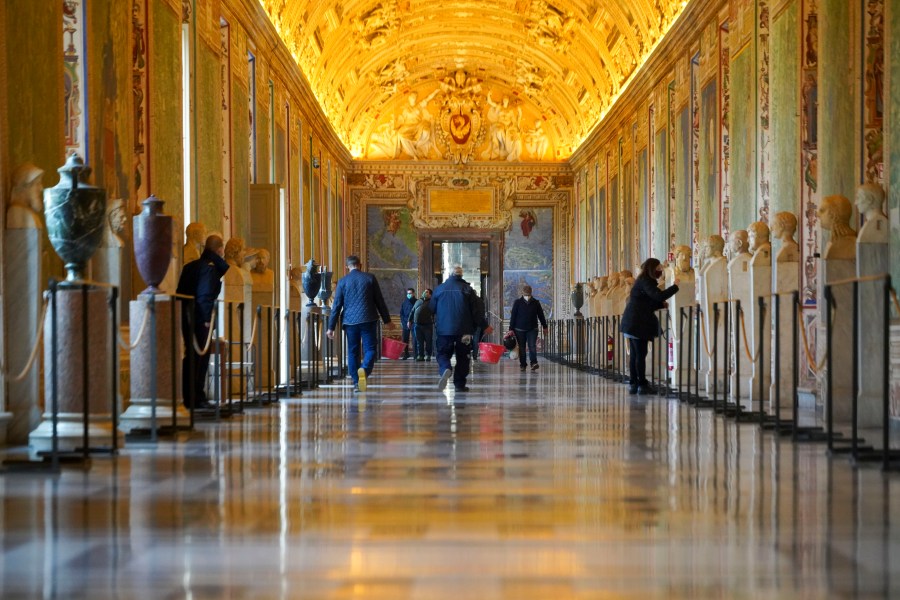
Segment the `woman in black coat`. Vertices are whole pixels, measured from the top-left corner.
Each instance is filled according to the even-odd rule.
[[[657,283],[663,272],[660,261],[654,258],[649,258],[641,266],[641,270],[632,288],[627,305],[622,316],[621,331],[628,340],[630,351],[629,365],[630,371],[630,394],[642,394],[649,393],[649,383],[646,378],[646,358],[649,341],[660,335],[660,323],[654,311],[666,307],[666,301],[678,291],[677,283],[664,290],[660,290]]]

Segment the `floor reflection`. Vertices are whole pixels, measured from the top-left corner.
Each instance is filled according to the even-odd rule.
[[[221,423],[203,423],[192,433],[152,446],[130,446],[116,459],[96,458],[90,471],[67,469],[56,478],[19,475],[2,477],[2,526],[1,597],[241,598],[449,598],[900,597],[900,477],[869,468],[853,470],[843,458],[829,458],[820,444],[795,445],[749,424],[738,424],[675,402],[626,396],[624,386],[544,362],[541,371],[521,374],[513,361],[496,365],[476,364],[469,394],[436,391],[437,372],[429,363],[381,363],[364,395],[353,395],[343,382]]]

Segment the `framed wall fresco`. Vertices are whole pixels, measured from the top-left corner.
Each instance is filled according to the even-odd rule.
[[[719,208],[718,195],[719,138],[718,111],[718,94],[717,83],[714,78],[701,90],[700,107],[700,134],[699,179],[697,206],[700,218],[699,231],[701,239],[720,231],[718,222]]]
[[[504,319],[509,319],[512,304],[521,294],[522,285],[532,285],[534,297],[541,301],[545,314],[549,319],[553,312],[553,285],[554,211],[553,207],[522,206],[515,209],[517,216],[506,233],[504,254],[503,315]]]
[[[691,245],[693,240],[692,235],[692,221],[693,213],[691,203],[691,187],[692,180],[690,111],[688,107],[684,107],[678,114],[676,124],[676,138],[677,142],[676,157],[676,164],[675,215],[677,220],[673,225],[676,245],[686,244]]]
[[[637,183],[637,198],[639,211],[638,216],[638,223],[639,229],[637,233],[638,239],[639,256],[637,258],[637,263],[640,264],[651,254],[650,217],[650,200],[648,182],[648,149],[645,147],[638,152]]]
[[[658,130],[655,135],[654,153],[655,177],[653,184],[655,188],[655,196],[658,208],[655,212],[655,225],[656,233],[653,254],[661,260],[666,257],[669,250],[669,225],[668,221],[669,213],[669,188],[668,147],[667,129],[665,127]]]
[[[408,209],[404,206],[388,206],[368,204],[364,212],[364,230],[366,234],[366,252],[363,261],[363,268],[377,277],[384,297],[389,309],[393,313],[399,312],[400,305],[405,297],[405,288],[417,288],[418,274],[417,235]]]

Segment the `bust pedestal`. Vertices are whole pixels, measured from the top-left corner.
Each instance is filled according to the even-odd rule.
[[[884,298],[884,280],[859,282],[858,291],[858,327],[859,331],[858,366],[858,425],[862,427],[880,427],[883,422],[883,387],[884,367],[883,363],[885,315]],[[890,271],[890,256],[889,243],[869,242],[863,240],[864,226],[857,244],[857,277],[883,274]]]
[[[679,284],[679,291],[669,299],[670,326],[673,333],[670,337],[672,344],[672,384],[675,388],[682,382],[686,382],[688,369],[692,363],[691,357],[687,355],[687,350],[690,345],[686,340],[691,333],[691,325],[687,308],[695,304],[696,284],[695,279],[680,275],[683,279]],[[674,282],[674,277],[667,277],[666,285],[671,286]],[[680,315],[683,307],[685,311],[683,326]]]
[[[771,365],[771,318],[773,303],[770,297],[765,298],[765,308],[761,311],[759,303],[759,296],[769,296],[772,292],[772,268],[767,256],[763,261],[761,255],[757,252],[750,264],[751,296],[750,310],[744,309],[744,313],[750,317],[746,323],[748,341],[756,362],[748,365],[746,371],[751,374],[749,392],[751,410],[762,406],[768,396],[771,379],[770,373]],[[763,328],[762,335],[760,331],[761,324]]]
[[[5,282],[6,328],[6,353],[7,369],[10,376],[18,375],[25,366],[36,343],[42,304],[41,262],[43,229],[33,228],[6,229],[4,242],[7,259],[4,271]],[[39,391],[40,363],[39,357],[22,381],[15,382],[10,380],[8,385],[7,406],[10,415],[7,432],[7,441],[15,445],[27,443],[29,434],[40,424]]]
[[[834,304],[832,315],[832,340],[831,357],[832,367],[833,409],[832,416],[835,421],[849,422],[851,418],[852,370],[853,349],[851,344],[853,330],[852,313],[853,294],[851,284],[831,288]],[[820,266],[825,284],[856,277],[856,261],[849,259],[820,259]],[[828,321],[824,294],[817,308],[819,321],[823,327],[823,338],[820,347],[827,353],[825,330]],[[822,395],[821,401],[826,410],[827,378],[827,361],[820,372]],[[824,355],[819,355],[818,360],[822,361]]]
[[[154,307],[156,327],[156,373],[151,370],[151,347],[153,334],[152,323],[149,319],[139,344],[130,353],[131,374],[130,381],[130,404],[120,418],[120,430],[127,433],[135,429],[151,429],[153,406],[151,388],[155,380],[156,412],[156,428],[163,428],[172,426],[172,384],[175,383],[176,425],[187,425],[190,421],[190,415],[182,405],[181,374],[183,350],[183,341],[180,333],[181,313],[181,302],[175,302],[174,326],[173,330],[172,297],[157,293],[154,298]],[[146,295],[142,294],[137,299],[130,302],[130,344],[134,344],[149,307]],[[173,355],[173,331],[175,346]]]
[[[703,327],[705,334],[701,333],[700,349],[701,363],[701,375],[705,383],[705,390],[708,397],[712,396],[714,381],[719,394],[724,393],[725,375],[725,362],[727,343],[724,337],[724,312],[721,306],[719,310],[718,329],[714,328],[713,303],[728,300],[728,282],[726,261],[724,257],[718,257],[711,260],[704,268],[700,289]],[[718,339],[716,366],[715,373],[713,369],[714,341],[716,335]]]
[[[58,450],[73,451],[83,446],[83,419],[85,400],[83,392],[83,373],[84,361],[88,362],[88,382],[89,442],[92,447],[107,447],[112,445],[113,435],[120,435],[112,430],[112,415],[113,405],[111,389],[113,336],[108,309],[108,290],[93,288],[87,292],[87,324],[82,319],[82,289],[66,288],[61,286],[57,293],[57,329],[56,352],[54,358],[52,342],[53,329],[52,314],[48,311],[45,321],[44,334],[45,372],[44,385],[46,392],[45,412],[41,424],[28,436],[32,452],[52,450],[52,395],[55,359],[56,363],[58,414]],[[88,338],[87,356],[83,350],[83,336],[86,330]]]
[[[259,354],[255,355],[254,361],[258,360],[260,367],[257,371],[259,379],[256,386],[267,389],[271,379],[272,387],[277,385],[272,363],[277,360],[277,345],[274,339],[273,321],[275,317],[274,274],[272,270],[268,269],[263,273],[251,272],[252,280],[252,296],[253,318],[256,319],[256,306],[262,306],[261,321],[258,325],[256,344],[253,349],[258,349]],[[281,327],[284,327],[283,315],[278,315],[281,319]]]
[[[743,327],[747,333],[747,341],[753,349],[751,332],[754,330],[752,280],[750,269],[751,255],[744,253],[732,259],[729,263],[729,296],[732,301],[739,301],[742,315],[737,312],[737,302],[729,303],[729,340],[727,340],[728,356],[728,364],[732,366],[730,381],[731,399],[745,410],[749,408],[750,389],[753,366],[745,351],[741,319],[743,317]],[[739,358],[740,362],[740,378],[735,368]],[[738,358],[737,353],[742,353]]]
[[[793,385],[795,366],[792,351],[794,314],[796,310],[793,304],[793,298],[791,294],[799,289],[799,262],[795,260],[789,261],[776,261],[774,265],[774,292],[779,293],[778,327],[775,327],[774,299],[771,312],[773,339],[770,347],[774,353],[774,343],[777,338],[779,345],[779,366],[777,379],[774,372],[775,356],[771,355],[772,376],[770,386],[770,409],[774,411],[776,398],[775,387],[778,386],[778,393],[783,419],[785,409],[790,410],[793,405]],[[803,343],[798,332],[798,345]],[[798,316],[798,327],[803,325]],[[798,347],[798,355],[803,350]]]

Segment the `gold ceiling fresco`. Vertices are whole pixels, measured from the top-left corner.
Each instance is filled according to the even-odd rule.
[[[683,0],[259,0],[271,21],[307,78],[328,119],[354,157],[376,159],[446,159],[461,163],[477,160],[523,161],[567,159],[605,114],[629,80],[688,3]]]

